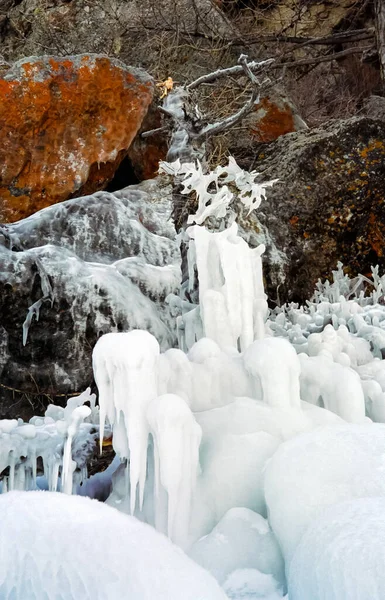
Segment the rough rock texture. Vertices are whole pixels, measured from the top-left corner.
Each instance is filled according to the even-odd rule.
[[[295,0],[250,0],[245,2],[239,2],[240,6],[250,4],[258,10],[258,25],[262,31],[271,33],[300,36],[305,35],[313,37],[321,37],[335,30],[346,20],[353,29],[356,24],[354,20],[362,18],[362,11],[358,11],[357,0],[340,0],[331,2],[327,0],[307,0],[303,1]],[[253,26],[252,22],[245,11],[244,21],[242,29]]]
[[[87,194],[104,188],[125,155],[143,120],[153,95],[153,80],[143,71],[127,67],[119,62],[100,55],[82,55],[63,58],[47,57],[22,60],[15,64],[0,80],[0,221],[11,222],[25,217],[42,208],[77,195]]]
[[[161,113],[153,102],[144,120],[141,129],[129,149],[128,156],[131,161],[135,174],[139,181],[153,178],[157,175],[159,166],[159,161],[166,159],[168,149],[167,136],[165,133],[158,133],[146,138],[141,137],[140,133],[158,129],[164,125]]]
[[[36,409],[38,403],[64,400],[64,395],[82,391],[92,383],[91,351],[99,336],[104,333],[138,328],[147,329],[155,335],[164,349],[175,344],[174,324],[165,299],[168,294],[177,291],[180,280],[179,253],[171,220],[171,189],[151,180],[113,194],[102,192],[51,206],[19,222],[3,228],[0,234],[0,416],[24,416]]]
[[[158,75],[166,77],[174,74],[175,63],[184,64],[191,50],[180,46],[179,34],[189,34],[193,36],[219,36],[228,37],[235,32],[235,28],[221,11],[214,0],[92,0],[56,0],[48,3],[43,0],[20,0],[16,2],[8,2],[8,9],[0,7],[0,14],[4,12],[3,36],[0,29],[0,39],[3,43],[2,50],[5,57],[13,60],[36,53],[41,53],[42,44],[45,52],[63,55],[84,52],[106,52],[117,57],[130,64],[142,64],[144,68],[155,67],[156,63],[162,63],[162,71],[166,64],[170,49],[174,62],[169,63],[170,72]],[[202,66],[209,59],[206,53],[202,58]]]
[[[366,116],[375,119],[385,120],[385,97],[373,95],[368,98],[365,101],[362,109],[362,113]]]
[[[255,110],[244,119],[234,132],[231,131],[227,134],[229,142],[228,152],[238,160],[245,156],[250,156],[250,149],[257,143],[267,143],[275,140],[282,135],[308,128],[306,124],[299,114],[297,109],[284,90],[281,87],[277,86],[270,91],[269,95],[261,98],[260,102],[256,105]]]
[[[288,300],[303,301],[311,297],[317,278],[329,278],[338,261],[342,261],[350,274],[364,273],[369,275],[371,266],[378,264],[383,273],[385,265],[385,122],[362,117],[333,122],[323,128],[289,134],[266,146],[254,165],[264,181],[276,178],[280,180],[269,192],[256,215],[240,219],[241,224],[253,243],[264,237],[267,247],[265,274],[270,298],[282,302]]]

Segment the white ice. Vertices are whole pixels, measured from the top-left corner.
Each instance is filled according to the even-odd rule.
[[[385,479],[384,475],[385,455],[385,424],[369,424],[361,425],[345,424],[321,428],[298,436],[282,444],[267,465],[265,473],[265,497],[268,508],[269,521],[282,549],[288,570],[290,562],[303,534],[325,507],[355,498],[385,496]]]
[[[284,564],[280,549],[267,521],[260,515],[246,508],[231,508],[223,517],[209,534],[196,542],[188,552],[189,556],[215,576],[219,583],[223,584],[229,575],[234,571],[240,569],[256,569],[263,573],[272,575],[282,587],[284,580]]]
[[[135,330],[127,333],[111,333],[101,337],[95,346],[93,352],[93,364],[95,379],[99,392],[100,418],[100,438],[102,442],[106,417],[113,428],[113,447],[121,459],[130,458],[130,468],[129,472],[131,505],[131,514],[133,514],[136,506],[136,491],[138,486],[139,494],[139,507],[143,504],[144,489],[147,465],[147,451],[149,428],[146,416],[146,411],[149,404],[157,395],[158,378],[159,344],[151,334],[145,331]]]
[[[0,497],[0,597],[4,600],[92,600],[152,600],[155,594],[157,600],[225,600],[226,596],[212,576],[192,561],[177,547],[151,527],[100,502],[77,496],[44,492],[11,492]]]
[[[356,498],[330,507],[317,519],[312,523],[303,536],[296,551],[290,567],[289,578],[289,600],[382,600],[385,596],[385,574],[384,570],[385,556],[385,498],[381,498]]]

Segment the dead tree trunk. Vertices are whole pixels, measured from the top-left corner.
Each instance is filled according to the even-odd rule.
[[[376,35],[378,55],[379,58],[383,90],[385,91],[385,0],[374,0],[375,19]]]

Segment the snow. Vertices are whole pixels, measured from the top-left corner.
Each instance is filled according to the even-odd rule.
[[[290,567],[289,582],[289,590],[290,600],[339,600],[346,598],[357,600],[382,600],[385,596],[385,577],[384,573],[385,551],[385,498],[357,498],[329,507],[308,529],[300,541]]]
[[[226,596],[213,577],[192,561],[166,538],[149,526],[98,501],[76,496],[44,492],[11,492],[0,497],[0,597],[5,600],[79,599],[110,600],[129,598],[133,600],[151,600],[155,591],[157,600],[226,600]]]

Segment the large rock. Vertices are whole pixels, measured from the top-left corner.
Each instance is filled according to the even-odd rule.
[[[269,191],[259,210],[248,217],[240,215],[239,220],[247,238],[252,245],[262,240],[266,243],[265,274],[270,299],[301,301],[311,298],[317,278],[330,278],[338,262],[342,261],[350,275],[369,274],[371,265],[380,264],[380,272],[385,270],[385,122],[364,117],[333,122],[322,128],[289,134],[266,146],[253,166],[261,173],[262,180],[280,179]]]
[[[92,383],[91,351],[99,336],[107,332],[142,328],[154,333],[164,350],[176,343],[174,323],[165,299],[168,294],[177,291],[180,281],[179,250],[175,241],[175,231],[170,220],[171,209],[171,190],[160,183],[150,181],[112,194],[101,192],[48,207],[24,220],[3,228],[0,237],[0,417],[30,416],[40,403],[64,400],[65,395],[81,391]]]
[[[0,221],[11,222],[25,217],[42,208],[77,195],[88,194],[104,188],[115,172],[140,127],[152,98],[154,86],[152,79],[144,71],[128,67],[103,55],[81,55],[63,58],[48,57],[24,59],[15,64],[0,80]]]

